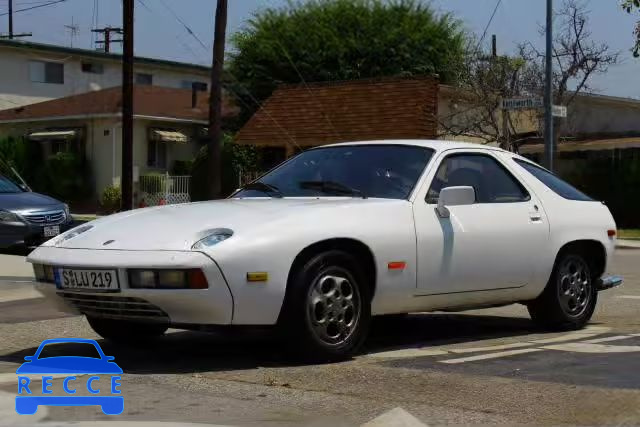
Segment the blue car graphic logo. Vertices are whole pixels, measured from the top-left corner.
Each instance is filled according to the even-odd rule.
[[[72,338],[70,339],[49,339],[42,342],[34,355],[25,357],[26,362],[17,369],[18,379],[18,395],[15,400],[16,413],[23,415],[36,414],[39,405],[48,406],[100,406],[105,415],[117,415],[122,413],[124,409],[124,399],[121,395],[120,384],[122,369],[113,361],[114,357],[105,355],[96,340]],[[99,357],[69,356],[40,357],[45,346],[60,343],[79,343],[93,345]],[[63,395],[53,395],[52,375],[65,376],[62,385]],[[42,395],[33,395],[31,383],[32,378],[26,375],[35,376],[41,376],[42,384]],[[101,379],[100,375],[110,376],[109,387],[101,383],[101,388],[97,388],[97,382]],[[90,396],[76,396],[78,388],[85,386]],[[92,375],[85,380],[78,376]]]

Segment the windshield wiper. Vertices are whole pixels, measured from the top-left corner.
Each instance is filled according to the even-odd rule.
[[[302,181],[298,183],[301,188],[306,189],[318,190],[324,193],[347,194],[352,196],[357,197],[367,198],[365,194],[360,190],[347,186],[338,182],[332,181]]]
[[[276,186],[259,181],[254,181],[243,186],[240,190],[254,190],[263,192],[269,194],[273,194],[274,197],[281,198],[284,196]]]

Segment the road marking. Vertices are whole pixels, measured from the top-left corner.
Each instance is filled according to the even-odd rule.
[[[419,348],[412,348],[410,349],[406,349],[394,350],[376,353],[372,353],[367,355],[368,357],[381,358],[406,358],[426,356],[437,356],[450,354],[446,351],[441,349]]]
[[[613,336],[595,339],[584,341],[580,341],[583,343],[592,344],[615,341],[633,338],[633,336],[629,335],[619,335],[617,336]]]
[[[441,360],[438,362],[449,364],[456,364],[475,361],[506,357],[510,356],[535,352],[543,351],[542,349],[536,348],[529,348],[527,349],[520,349],[501,352],[485,354],[467,357],[453,359]]]
[[[360,426],[363,427],[427,427],[427,425],[422,422],[404,409],[400,407],[396,407],[365,423]]]
[[[535,340],[528,341],[529,343],[534,344],[548,344],[552,343],[568,341],[573,340],[579,340],[600,335],[606,332],[610,331],[611,328],[605,327],[590,327],[583,330],[573,332],[557,337]]]
[[[616,298],[625,299],[636,299],[640,300],[640,296],[638,295],[621,295],[616,297]]]
[[[527,347],[531,346],[531,343],[521,342],[517,342],[515,343],[507,344],[490,346],[482,347],[457,348],[448,350],[450,353],[459,354],[481,352],[487,352],[500,350],[504,350],[516,348]]]
[[[586,353],[621,353],[640,352],[640,346],[618,346],[598,344],[594,344],[580,342],[566,343],[543,347],[545,349],[571,352]]]

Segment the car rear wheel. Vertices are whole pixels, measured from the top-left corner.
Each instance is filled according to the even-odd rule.
[[[329,361],[347,358],[358,350],[366,338],[370,321],[370,294],[368,286],[357,262],[351,255],[339,250],[330,250],[313,257],[294,273],[286,296],[281,325],[285,330],[292,349],[309,359]]]
[[[528,311],[535,322],[546,328],[554,330],[563,330],[580,329],[590,320],[595,310],[597,299],[597,292],[594,278],[589,265],[581,254],[574,253],[565,253],[559,255],[548,283],[543,293],[535,300],[528,304]]]
[[[162,336],[168,328],[168,325],[155,323],[147,323],[105,318],[91,317],[87,317],[88,322],[92,328],[97,334],[106,339],[115,342],[120,342],[129,344],[147,341]]]

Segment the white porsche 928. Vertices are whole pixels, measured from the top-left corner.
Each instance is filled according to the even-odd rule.
[[[616,226],[607,206],[592,199],[529,160],[497,148],[450,142],[404,140],[348,143],[305,150],[223,200],[142,209],[115,214],[77,227],[40,246],[27,257],[34,267],[38,289],[66,311],[84,314],[97,334],[114,341],[136,341],[162,335],[168,328],[201,329],[215,325],[276,325],[287,330],[287,340],[315,357],[338,358],[353,354],[365,339],[372,316],[438,310],[461,310],[520,303],[526,305],[534,321],[553,330],[582,328],[593,315],[599,291],[621,284],[621,277],[605,275],[615,246]]]

